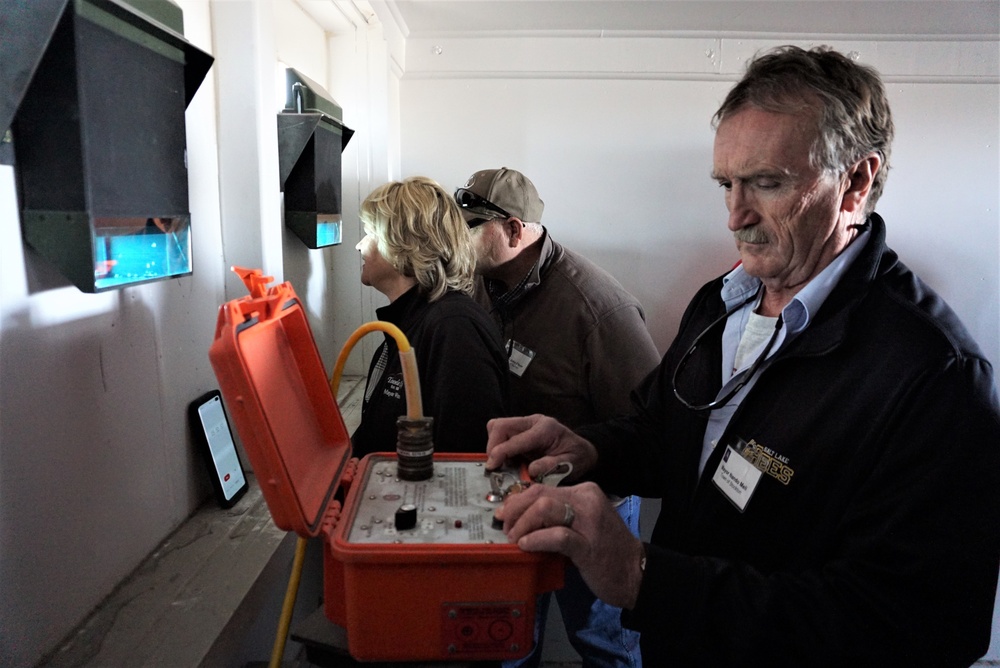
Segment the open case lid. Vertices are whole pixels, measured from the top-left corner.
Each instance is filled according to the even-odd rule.
[[[223,396],[277,527],[305,536],[317,536],[328,507],[339,484],[350,455],[350,440],[334,398],[303,307],[289,282],[266,288],[272,277],[262,277],[260,271],[236,269],[250,289],[251,295],[225,303],[220,309],[214,339],[208,354]]]

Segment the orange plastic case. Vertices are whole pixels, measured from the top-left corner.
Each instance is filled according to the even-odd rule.
[[[369,454],[354,467],[350,454],[350,440],[333,396],[302,305],[289,282],[265,289],[268,279],[256,271],[244,278],[252,295],[222,305],[209,355],[222,393],[276,525],[305,537],[323,536],[325,616],[346,629],[350,655],[361,661],[507,660],[525,656],[532,648],[536,595],[562,586],[563,559],[555,555],[526,553],[507,542],[368,542],[350,537],[372,470],[395,462],[395,453]],[[461,462],[485,462],[485,454],[439,454],[434,456],[435,468],[467,466]],[[333,497],[340,487],[349,490],[342,507]]]

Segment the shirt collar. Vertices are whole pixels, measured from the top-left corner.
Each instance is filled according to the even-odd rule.
[[[854,240],[826,267],[802,288],[782,311],[783,323],[790,333],[798,333],[805,329],[849,267],[861,252],[869,240],[870,226],[865,226]],[[721,295],[727,310],[735,307],[742,301],[746,301],[761,285],[760,280],[747,274],[740,264],[724,277]]]
[[[507,306],[515,302],[526,293],[541,284],[541,274],[548,265],[555,251],[554,245],[543,226],[543,241],[539,257],[526,274],[516,285],[505,293],[501,293],[503,283],[485,278],[484,283],[490,296],[492,304],[496,307],[502,307]]]

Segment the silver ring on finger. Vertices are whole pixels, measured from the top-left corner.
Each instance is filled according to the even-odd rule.
[[[565,503],[564,506],[565,508],[564,517],[562,521],[562,525],[566,527],[572,527],[573,523],[574,523],[576,514],[573,508],[569,503]]]

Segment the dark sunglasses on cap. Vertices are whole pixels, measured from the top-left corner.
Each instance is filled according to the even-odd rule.
[[[502,208],[477,194],[465,188],[458,188],[454,194],[455,201],[463,210],[470,211],[477,209],[495,212],[506,218],[514,217],[511,214]],[[466,222],[471,229],[487,222],[493,218],[475,218]]]

